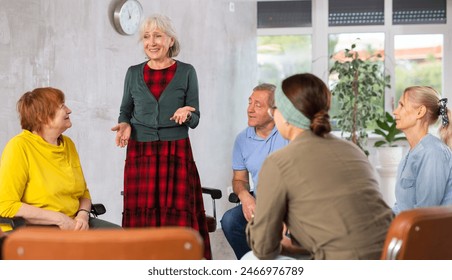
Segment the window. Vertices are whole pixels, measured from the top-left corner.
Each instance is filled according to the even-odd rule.
[[[393,0],[393,24],[425,24],[446,23],[446,0],[431,0],[427,1],[423,0]]]
[[[396,65],[395,68],[395,85],[396,83],[394,106],[396,106],[405,88],[412,85],[425,85],[433,87],[441,93],[443,72],[442,70],[443,44],[443,34],[419,34],[417,35],[396,35],[394,40]]]
[[[278,87],[283,79],[295,73],[308,72],[312,72],[312,39],[310,34],[307,35],[301,34],[296,30],[299,28],[308,28],[312,26],[312,4],[311,0],[305,0],[301,1],[260,1],[257,3],[258,19],[258,30],[269,29],[274,31],[259,35],[257,45],[258,77],[259,83],[273,83]],[[281,33],[279,30],[285,30]]]
[[[385,98],[380,102],[386,111],[392,112],[404,88],[416,84],[430,85],[443,94],[443,88],[452,88],[452,80],[444,77],[452,77],[452,53],[443,51],[452,45],[452,31],[447,25],[447,7],[452,8],[452,1],[442,0],[324,0],[279,1],[257,1],[258,23],[258,55],[259,82],[274,82],[279,88],[281,79],[299,72],[310,72],[322,78],[327,83],[331,85],[334,78],[328,75],[331,64],[330,55],[346,47],[350,47],[352,42],[356,42],[358,47],[367,52],[378,51],[384,56],[384,72],[391,77],[391,88],[386,89]],[[330,115],[334,116],[336,108],[333,100]],[[452,98],[445,93],[445,97]]]
[[[311,1],[261,1],[257,3],[258,15],[258,28],[271,28],[294,27],[302,27],[311,26]]]
[[[259,83],[271,83],[279,86],[283,79],[295,73],[307,72],[311,72],[312,59],[311,50],[311,36],[307,35],[283,35],[279,36],[258,36],[258,75]]]
[[[369,25],[384,25],[384,0],[368,0],[364,1],[360,0],[329,0],[329,26],[346,26]]]

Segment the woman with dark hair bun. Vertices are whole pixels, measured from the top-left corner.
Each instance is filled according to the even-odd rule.
[[[331,94],[324,82],[314,75],[305,73],[292,76],[282,82],[282,91],[276,93],[275,123],[281,135],[290,141],[288,145],[267,157],[260,171],[255,212],[247,227],[248,242],[252,251],[242,259],[268,259],[293,257],[298,258],[302,256],[293,254],[302,248],[308,252],[313,259],[379,259],[381,254],[387,231],[393,217],[392,211],[382,198],[378,185],[376,174],[364,153],[354,144],[332,135],[328,112],[330,107]]]

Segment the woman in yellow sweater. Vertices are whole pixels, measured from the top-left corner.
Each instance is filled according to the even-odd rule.
[[[63,92],[54,88],[38,88],[30,92],[25,93],[18,101],[17,106],[23,131],[8,142],[3,151],[0,164],[0,216],[9,218],[16,217],[23,217],[27,223],[37,225],[55,225],[62,229],[69,230],[86,230],[90,228],[107,227],[121,227],[106,221],[92,218],[89,214],[91,209],[91,198],[85,180],[76,148],[71,139],[62,133],[72,126],[69,116],[71,111],[65,104],[65,98]]]

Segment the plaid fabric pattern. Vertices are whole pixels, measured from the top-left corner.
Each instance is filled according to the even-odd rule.
[[[150,91],[158,101],[163,91],[174,76],[177,68],[177,63],[175,63],[169,67],[164,69],[156,70],[152,69],[146,64],[143,71],[144,80],[148,87]]]
[[[204,256],[207,260],[212,258],[201,187],[201,183],[191,150],[190,140],[188,138],[180,140],[170,141],[138,142],[130,139],[127,148],[127,155],[124,174],[124,210],[122,223],[123,227],[153,227],[172,226],[191,227],[200,232],[204,240]]]

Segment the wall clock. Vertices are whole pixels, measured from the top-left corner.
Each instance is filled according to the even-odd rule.
[[[140,25],[141,20],[143,11],[141,4],[136,0],[122,0],[117,6],[114,11],[114,22],[116,29],[120,34],[127,35],[131,35],[135,34],[138,30]]]

